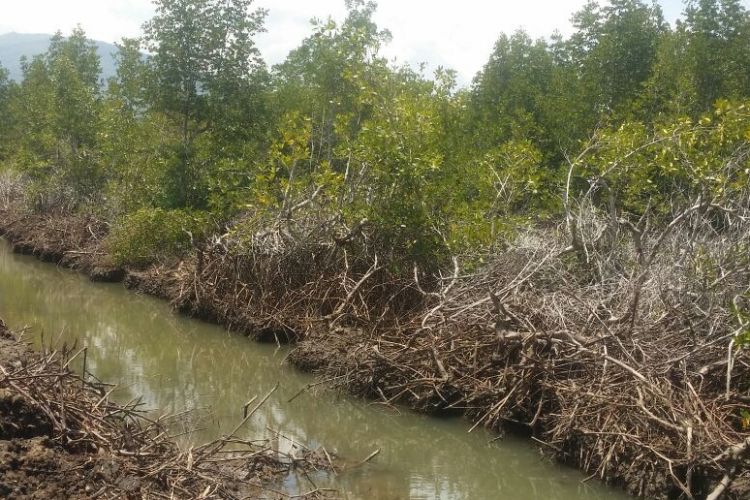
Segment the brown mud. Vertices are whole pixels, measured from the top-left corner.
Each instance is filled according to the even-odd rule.
[[[72,352],[36,352],[9,331],[0,319],[0,498],[36,499],[59,498],[63,499],[116,498],[146,499],[169,498],[235,499],[240,498],[285,498],[280,494],[267,490],[264,485],[286,474],[293,468],[304,470],[321,466],[303,458],[283,462],[259,445],[248,445],[247,449],[225,450],[226,438],[182,452],[167,435],[168,417],[151,420],[136,406],[122,406],[109,400],[105,386],[85,381],[68,369]]]
[[[34,256],[41,260],[81,271],[90,277],[92,281],[111,282],[121,282],[125,277],[124,269],[112,265],[99,244],[109,231],[106,223],[95,218],[72,215],[41,217],[28,217],[0,210],[3,222],[0,235],[5,235],[12,243],[14,252]]]
[[[103,244],[107,225],[84,217],[22,214],[0,211],[0,230],[16,251],[80,270],[95,279],[121,280],[131,289],[169,300],[178,311],[220,324],[261,341],[296,343],[289,360],[299,368],[316,374],[353,394],[434,414],[464,414],[475,423],[498,431],[519,430],[533,437],[552,458],[582,469],[599,479],[646,498],[705,498],[718,491],[723,499],[750,497],[750,434],[739,416],[750,404],[750,360],[744,350],[733,361],[735,390],[724,391],[726,345],[715,342],[683,342],[684,332],[701,325],[678,315],[638,326],[627,318],[628,301],[623,299],[622,311],[605,311],[610,319],[600,320],[595,311],[580,313],[579,298],[559,290],[559,275],[550,292],[523,275],[536,257],[519,251],[503,254],[484,278],[456,285],[456,278],[439,293],[424,293],[418,281],[402,289],[401,303],[416,303],[403,297],[418,291],[438,298],[416,305],[417,313],[393,312],[399,301],[385,302],[381,315],[373,318],[366,305],[393,293],[383,285],[360,287],[372,275],[390,287],[393,281],[374,264],[351,273],[315,275],[316,262],[328,249],[314,246],[284,261],[262,255],[274,265],[259,266],[257,256],[234,255],[222,244],[200,249],[184,260],[138,269],[118,269],[108,264]],[[499,284],[513,285],[513,303],[489,292]],[[543,258],[533,272],[543,275],[548,269]]]

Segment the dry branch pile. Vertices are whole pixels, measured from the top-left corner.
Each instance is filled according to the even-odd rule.
[[[40,214],[27,212],[12,204],[6,209],[0,208],[0,218],[2,222],[0,234],[12,243],[15,252],[35,256],[41,260],[80,270],[88,275],[95,281],[119,282],[125,277],[125,271],[112,265],[108,256],[103,248],[103,242],[109,230],[109,224],[95,217],[65,212]]]
[[[292,470],[321,465],[297,458],[280,460],[278,451],[271,450],[265,441],[243,441],[231,435],[199,447],[180,450],[168,433],[170,417],[150,419],[137,403],[119,405],[110,400],[106,386],[85,381],[70,371],[69,365],[83,350],[35,354],[5,331],[0,322],[0,496],[18,498],[256,498],[262,495],[266,498],[284,497],[264,490],[263,484]]]
[[[556,457],[647,498],[703,498],[709,495],[730,494],[739,499],[749,494],[750,474],[750,350],[738,344],[750,328],[750,213],[746,200],[739,200],[735,207],[699,201],[653,231],[644,218],[637,222],[615,221],[585,204],[578,209],[577,235],[570,237],[570,227],[528,230],[478,274],[445,278],[441,289],[430,294],[432,305],[397,328],[378,332],[350,329],[318,334],[302,343],[293,358],[296,363],[318,371],[361,395],[432,411],[461,410],[478,424],[497,429],[510,422],[528,428]]]
[[[0,210],[8,210],[13,206],[19,202],[17,201],[23,199],[25,184],[21,175],[5,171],[6,172],[0,173]]]
[[[509,424],[528,430],[554,456],[639,495],[654,498],[748,497],[750,490],[750,351],[745,343],[750,329],[750,199],[746,190],[731,197],[696,199],[665,221],[648,215],[638,218],[598,211],[589,195],[567,209],[567,218],[556,228],[531,228],[488,258],[481,269],[462,273],[459,257],[448,274],[428,273],[389,254],[368,221],[348,228],[336,217],[283,217],[261,225],[240,221],[224,235],[215,236],[175,268],[156,266],[145,272],[131,272],[126,279],[135,287],[172,300],[178,308],[264,340],[300,341],[290,360],[359,395],[430,412],[466,413],[477,424],[500,430]]]
[[[381,258],[387,246],[368,236],[366,220],[351,229],[335,218],[319,222],[306,218],[276,220],[273,225],[258,228],[242,220],[224,235],[216,236],[197,251],[195,256],[184,262],[173,276],[171,297],[177,308],[195,316],[212,319],[230,328],[264,341],[286,342],[299,340],[315,330],[326,329],[339,323],[375,327],[396,322],[402,318],[416,313],[424,301],[412,282],[392,271],[393,261]],[[384,259],[390,266],[379,264]]]
[[[701,498],[715,491],[740,497],[749,491],[747,411],[750,407],[750,354],[738,341],[750,326],[750,212],[744,198],[732,206],[698,200],[666,222],[615,218],[596,210],[586,198],[570,214],[577,222],[527,230],[479,271],[462,276],[457,259],[451,273],[426,280],[423,272],[397,273],[366,225],[351,228],[286,219],[267,229],[231,231],[207,245],[173,275],[174,301],[184,311],[210,318],[265,340],[300,340],[291,361],[359,395],[430,412],[466,413],[478,424],[498,430],[510,423],[530,430],[558,459],[578,465],[593,475],[649,498]]]

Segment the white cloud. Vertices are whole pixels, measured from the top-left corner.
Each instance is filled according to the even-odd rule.
[[[2,0],[2,23],[6,31],[14,31],[28,33],[53,33],[58,30],[69,33],[77,24],[81,24],[91,38],[110,42],[117,41],[124,36],[135,36],[139,34],[141,23],[150,17],[153,11],[149,0],[70,0],[66,1],[52,0]]]
[[[569,32],[569,16],[583,4],[585,0],[528,0],[521,2],[510,0],[487,1],[481,0],[380,0],[375,19],[379,26],[387,28],[393,33],[393,41],[383,50],[386,56],[416,65],[421,62],[430,63],[430,67],[441,65],[457,70],[464,81],[468,81],[487,59],[494,43],[501,32],[511,32],[524,27],[534,38],[549,35],[556,29]],[[268,62],[279,62],[309,31],[307,20],[313,17],[325,18],[332,14],[336,20],[344,19],[345,11],[343,0],[319,0],[312,2],[293,0],[260,0],[257,5],[269,9],[268,32],[259,38],[259,43]]]
[[[524,28],[534,37],[547,36],[557,29],[564,33],[570,31],[570,15],[584,4],[586,0],[380,0],[375,18],[379,25],[393,32],[393,42],[384,50],[387,56],[412,63],[429,62],[432,66],[443,65],[457,70],[464,82],[469,81],[485,62],[499,33]],[[141,25],[154,13],[150,0],[0,0],[3,5],[0,32],[8,31],[52,33],[58,29],[68,33],[79,22],[91,38],[110,42],[139,34]],[[313,17],[325,18],[331,15],[340,21],[345,14],[344,0],[256,0],[255,5],[270,9],[266,25],[268,31],[257,38],[266,61],[273,63],[280,62],[310,31],[309,20]],[[680,8],[680,0],[663,0],[668,17],[672,20]]]
[[[521,2],[510,0],[462,0],[379,0],[375,20],[380,27],[388,28],[393,35],[393,40],[384,50],[385,56],[416,65],[426,61],[431,69],[439,65],[457,70],[463,82],[468,82],[486,61],[494,43],[501,32],[511,32],[524,27],[534,38],[549,35],[557,28],[566,33],[570,28],[568,20],[571,14],[584,4],[585,0],[528,0]],[[309,18],[325,18],[330,15],[340,21],[345,15],[344,0],[319,0],[312,2],[296,0],[259,0],[256,5],[269,9],[268,32],[257,39],[267,61],[274,63],[279,61],[309,33]]]
[[[522,27],[534,37],[549,36],[556,28],[564,32],[569,31],[569,16],[585,2],[581,0],[559,0],[552,2],[545,0],[527,0],[523,2],[511,0],[485,1],[481,0],[445,1],[414,0],[407,2],[385,2],[377,16],[381,25],[388,26],[394,35],[392,45],[385,50],[389,55],[412,62],[430,62],[447,66],[457,70],[464,80],[470,79],[488,59],[491,50],[500,33],[514,31]]]

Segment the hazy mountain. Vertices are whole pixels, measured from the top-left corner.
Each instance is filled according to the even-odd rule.
[[[20,62],[20,57],[25,56],[29,59],[35,55],[44,53],[47,49],[52,35],[46,34],[5,33],[0,35],[0,64],[10,71],[10,78],[19,81],[22,77]],[[102,78],[106,79],[115,74],[115,66],[113,55],[117,50],[116,45],[98,41],[94,41],[97,47],[97,51],[101,59],[102,73]]]

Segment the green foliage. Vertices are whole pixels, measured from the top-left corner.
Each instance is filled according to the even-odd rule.
[[[52,38],[48,52],[29,61],[22,61],[24,79],[10,104],[10,114],[14,119],[16,143],[13,163],[31,179],[33,190],[40,195],[37,200],[48,199],[46,193],[66,191],[67,202],[76,205],[97,202],[107,175],[101,164],[97,138],[99,126],[100,94],[98,78],[100,71],[99,60],[94,45],[88,41],[80,28],[76,28],[67,39],[59,33]]]
[[[311,158],[318,163],[325,161],[338,171],[343,172],[348,162],[347,143],[356,137],[364,122],[370,115],[374,102],[382,98],[381,87],[389,72],[386,61],[378,55],[381,46],[390,39],[390,33],[379,29],[371,19],[376,5],[372,2],[348,1],[349,13],[340,26],[330,19],[326,21],[314,20],[312,36],[306,38],[298,48],[292,51],[286,61],[276,68],[278,97],[275,103],[280,117],[301,116],[308,120],[310,129],[309,145]],[[288,122],[280,122],[283,128]]]
[[[541,152],[528,140],[520,140],[507,143],[498,148],[487,153],[483,160],[484,165],[492,172],[495,197],[492,208],[496,215],[506,215],[542,212],[552,206],[554,197],[560,187],[555,185],[556,172],[543,168],[543,160]]]
[[[750,310],[743,308],[739,305],[740,301],[735,301],[733,304],[733,311],[740,325],[739,331],[735,337],[735,344],[740,348],[746,348],[750,347]],[[750,293],[745,293],[741,300],[750,305]],[[744,254],[745,258],[747,258],[747,253]],[[747,247],[743,250],[747,251]]]
[[[637,214],[643,213],[648,207],[667,216],[674,207],[681,207],[699,195],[708,200],[730,196],[750,183],[750,170],[747,155],[750,124],[750,109],[745,105],[720,101],[713,112],[695,121],[689,118],[679,118],[657,124],[654,130],[641,123],[627,123],[612,131],[602,131],[595,137],[597,146],[580,160],[581,172],[606,198],[613,197],[619,210]]]
[[[181,210],[171,210],[142,208],[126,216],[114,226],[107,239],[107,248],[115,264],[141,266],[167,259],[182,257],[193,247],[194,241],[203,238],[209,229],[209,217],[206,213]]]
[[[490,148],[512,139],[532,139],[538,144],[545,142],[544,132],[541,125],[545,120],[545,100],[551,88],[554,69],[553,57],[543,40],[534,41],[522,30],[510,36],[503,35],[498,39],[488,62],[475,79],[471,99],[471,112],[472,116],[470,126],[474,128],[474,142],[482,148]]]
[[[140,52],[141,41],[137,39],[125,38],[121,44],[117,44],[118,51],[114,56],[116,64],[116,75],[108,81],[108,97],[118,101],[123,111],[134,117],[140,111],[145,110],[147,103],[147,92],[152,84],[151,79],[152,75],[146,57]]]
[[[574,24],[578,31],[570,40],[570,50],[572,54],[572,63],[579,66],[582,83],[593,112],[613,112],[622,116],[628,115],[630,105],[642,90],[642,86],[651,74],[660,38],[666,29],[661,11],[657,4],[649,5],[639,0],[612,0],[603,8],[590,2],[583,10],[574,17]]]
[[[741,430],[746,431],[750,430],[750,410],[745,409],[741,409],[740,411],[741,425]]]
[[[746,347],[750,346],[750,328],[749,328],[742,331],[737,335],[736,340],[736,344],[741,347]]]
[[[644,92],[639,96],[636,112],[642,119],[650,119],[662,113],[671,116],[687,116],[699,107],[697,106],[696,89],[691,82],[692,76],[685,70],[688,57],[689,36],[681,25],[677,30],[664,33],[659,42],[651,75],[644,85]]]
[[[66,38],[56,34],[47,53],[23,63],[24,81],[12,85],[0,70],[0,132],[0,161],[23,173],[38,209],[60,204],[91,210],[123,222],[112,244],[122,262],[144,262],[183,250],[193,210],[208,210],[222,221],[248,212],[253,220],[285,221],[297,217],[334,219],[353,227],[366,218],[383,256],[405,266],[440,267],[455,253],[476,254],[513,235],[518,226],[564,215],[561,202],[569,161],[573,162],[572,194],[593,190],[599,207],[628,215],[652,210],[666,216],[699,195],[708,200],[734,196],[749,182],[750,118],[743,101],[750,98],[750,16],[739,0],[689,0],[684,22],[668,27],[658,6],[641,0],[590,1],[573,16],[574,33],[535,40],[522,31],[499,37],[488,60],[469,88],[458,88],[454,71],[440,67],[431,77],[407,66],[396,66],[380,55],[391,34],[374,23],[375,3],[349,0],[344,21],[314,20],[311,35],[269,72],[260,58],[253,39],[263,28],[264,10],[251,11],[252,0],[156,0],[156,16],[144,26],[144,40],[126,39],[118,46],[116,75],[102,88],[95,49],[79,28]],[[170,228],[158,243],[161,222]]]
[[[687,58],[683,63],[688,65],[690,82],[694,88],[694,96],[693,111],[698,113],[708,110],[719,98],[734,98],[747,97],[750,80],[747,69],[750,64],[750,14],[740,0],[692,0],[687,4],[684,30],[688,33]]]
[[[99,132],[99,139],[103,165],[107,165],[108,173],[108,181],[104,189],[104,193],[107,209],[114,217],[147,206],[158,206],[165,207],[169,205],[166,189],[167,177],[166,173],[171,151],[169,145],[179,142],[179,133],[175,126],[165,115],[158,113],[145,113],[140,116],[132,114],[121,100],[111,98],[105,101],[102,109],[101,128]]]
[[[213,132],[213,138],[222,145],[219,139],[248,139],[243,132],[254,127],[255,117],[251,112],[257,110],[257,103],[254,97],[259,91],[255,74],[262,71],[262,62],[252,37],[262,29],[265,10],[249,11],[252,0],[156,0],[156,16],[144,25],[146,48],[152,52],[151,62],[153,78],[149,91],[153,108],[174,118],[180,126],[180,142],[173,145],[166,171],[169,205],[175,207],[206,207],[208,197],[205,168],[213,167],[196,159],[195,141],[202,133]],[[208,158],[212,164],[216,159],[212,156]]]
[[[17,91],[17,86],[8,79],[9,72],[0,64],[0,115],[6,119],[0,120],[0,162],[6,160],[12,150],[13,132],[13,125],[11,104]]]
[[[364,124],[360,133],[350,149],[351,158],[358,164],[367,166],[369,170],[367,192],[358,197],[358,211],[375,223],[395,247],[417,261],[425,261],[427,257],[434,256],[442,244],[438,223],[433,216],[436,190],[442,187],[439,181],[444,164],[444,156],[440,147],[440,122],[435,101],[429,92],[417,85],[401,85],[401,77],[385,83],[391,94],[385,99],[377,101],[370,119]]]

